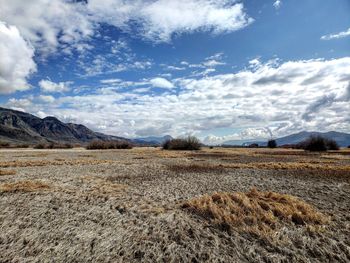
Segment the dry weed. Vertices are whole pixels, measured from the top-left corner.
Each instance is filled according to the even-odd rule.
[[[89,186],[85,192],[86,193],[90,195],[97,196],[113,196],[118,195],[122,192],[127,189],[128,185],[122,184],[114,183],[106,179],[95,176],[85,176],[80,178],[82,179],[82,180],[89,184]]]
[[[57,159],[55,160],[40,160],[22,161],[18,161],[18,160],[14,161],[10,161],[0,162],[0,168],[17,167],[31,167],[45,166],[72,165],[94,165],[107,163],[111,163],[114,161],[106,160],[85,160],[81,159],[73,160]]]
[[[15,175],[16,173],[16,171],[14,170],[0,170],[0,176],[11,175]]]
[[[328,217],[320,213],[310,205],[295,197],[288,195],[271,192],[260,192],[254,189],[246,193],[239,192],[235,193],[215,193],[212,195],[205,195],[188,201],[182,205],[182,208],[188,211],[200,216],[221,229],[230,232],[234,229],[240,232],[250,233],[262,237],[269,237],[280,228],[287,225],[323,225],[329,222]]]
[[[222,165],[214,165],[202,163],[200,164],[192,163],[190,164],[174,164],[168,165],[168,169],[171,171],[179,173],[212,173],[210,172],[222,173],[226,170],[225,169]]]
[[[19,181],[17,182],[9,183],[5,183],[0,185],[0,192],[29,192],[44,191],[50,189],[51,187],[47,184],[41,181]]]

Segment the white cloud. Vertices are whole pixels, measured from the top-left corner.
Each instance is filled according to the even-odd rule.
[[[0,52],[1,56],[0,61],[0,93],[11,93],[16,91],[25,90],[31,87],[27,84],[27,79],[31,73],[36,72],[36,65],[33,60],[34,52],[33,48],[23,39],[18,30],[15,26],[9,26],[4,23],[0,21]]]
[[[243,4],[228,0],[212,1],[214,0],[186,0],[170,1],[164,0],[142,1],[123,1],[119,0],[115,1],[107,0],[90,0],[88,3],[88,8],[90,12],[94,17],[96,21],[100,21],[108,23],[126,31],[130,30],[129,24],[136,22],[140,27],[139,33],[145,38],[157,42],[166,42],[170,41],[173,35],[201,30],[202,31],[210,31],[214,33],[232,32],[245,27],[250,24],[253,20],[246,15],[244,11]]]
[[[325,35],[320,38],[323,40],[330,40],[343,38],[348,37],[350,36],[350,28],[346,31],[340,32],[335,34]]]
[[[225,129],[228,135],[224,138],[213,138],[212,141],[220,141],[224,139],[239,139],[279,137],[303,130],[315,130],[319,131],[334,130],[348,132],[350,128],[349,114],[350,110],[350,72],[350,56],[338,59],[326,60],[321,59],[279,62],[275,60],[264,63],[259,61],[254,61],[254,68],[249,68],[230,74],[223,74],[203,77],[172,79],[171,83],[176,87],[176,93],[151,94],[126,89],[126,91],[116,90],[95,89],[94,94],[84,95],[66,96],[62,94],[56,97],[55,105],[45,104],[19,104],[17,100],[15,106],[20,106],[33,113],[43,111],[49,115],[54,115],[66,121],[72,121],[85,124],[91,128],[107,133],[130,137],[161,134],[170,134],[176,136],[186,134],[196,134],[204,137],[218,129]],[[136,83],[127,82],[124,86],[146,88],[150,84],[150,80],[146,79]],[[124,125],[132,120],[136,122],[134,126]]]
[[[53,96],[49,95],[41,95],[37,98],[39,98],[39,100],[45,103],[51,103],[55,102],[55,98]]]
[[[132,25],[137,23],[139,30],[132,34],[157,42],[169,42],[174,35],[184,33],[190,33],[196,31],[207,31],[215,33],[220,33],[236,31],[249,25],[253,20],[245,13],[243,4],[232,0],[180,0],[176,1],[158,0],[145,1],[135,0],[128,1],[118,0],[97,0],[81,1],[47,0],[24,1],[20,0],[0,0],[0,16],[2,20],[17,27],[26,40],[30,41],[41,53],[48,54],[57,51],[59,46],[63,52],[70,53],[70,49],[83,50],[92,47],[81,42],[93,36],[99,24],[106,23],[113,25],[126,32],[132,32]],[[122,41],[111,49],[112,53],[117,53]]]
[[[122,80],[120,79],[115,78],[113,79],[108,79],[100,80],[100,83],[105,84],[114,84],[122,82]]]
[[[13,0],[9,1],[5,0],[0,0],[0,16],[2,20],[17,27],[26,40],[30,41],[37,49],[44,53],[50,53],[56,51],[59,45],[63,46],[68,45],[73,48],[75,44],[79,44],[81,40],[90,36],[93,34],[94,25],[86,14],[84,3],[74,3],[70,1],[58,0],[35,0],[31,1]]]
[[[175,88],[174,87],[174,85],[166,79],[159,77],[155,78],[154,78],[150,80],[150,84],[154,87],[169,89]]]
[[[276,0],[273,4],[273,7],[274,5],[275,9],[279,9],[281,7],[282,3],[282,1],[280,0]]]
[[[70,86],[71,82],[62,82],[56,83],[49,80],[41,80],[39,83],[39,87],[40,87],[42,91],[47,93],[62,92],[60,93],[66,92],[70,90]]]

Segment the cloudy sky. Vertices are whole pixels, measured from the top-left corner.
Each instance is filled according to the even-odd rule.
[[[263,139],[281,136],[304,130],[328,131],[332,129],[350,133],[350,2],[346,0],[183,0],[68,0],[0,0],[0,105],[29,112],[42,117],[55,116],[63,121],[81,123],[94,130],[130,138],[169,134],[175,136],[194,134],[209,143],[218,143],[229,140]]]

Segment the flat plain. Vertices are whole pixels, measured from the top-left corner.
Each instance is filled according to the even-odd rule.
[[[199,151],[166,151],[159,148],[135,148],[128,150],[88,150],[78,148],[65,150],[4,149],[0,151],[0,262],[350,262],[350,153],[348,149],[320,154],[288,149],[252,149],[204,148]]]

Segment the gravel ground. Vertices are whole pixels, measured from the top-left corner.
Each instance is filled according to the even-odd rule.
[[[232,149],[207,149],[197,152],[169,152],[154,148],[135,148],[131,150],[88,151],[83,149],[59,150],[45,150],[17,149],[0,151],[0,258],[0,262],[350,262],[350,152],[319,154],[306,154],[300,151],[282,150]],[[235,231],[229,233],[212,226],[201,218],[181,209],[181,203],[197,196],[219,192],[246,192],[254,187],[261,191],[270,191],[293,195],[314,206],[317,210],[331,218],[330,223],[314,231],[307,226],[287,226],[277,231],[271,240]],[[229,168],[234,164],[253,164],[258,163],[274,163],[291,164],[285,169],[268,168]],[[194,164],[209,167],[201,172],[169,169],[174,165],[189,167]]]

